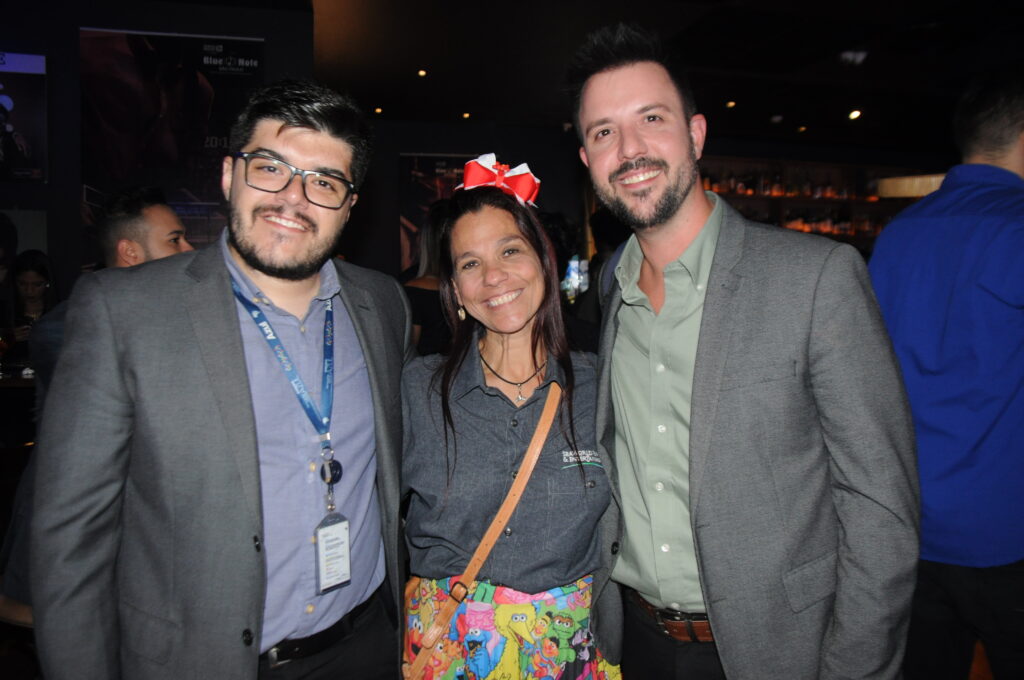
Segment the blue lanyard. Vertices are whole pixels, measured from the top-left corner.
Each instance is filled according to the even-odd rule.
[[[323,450],[331,449],[330,436],[330,423],[333,404],[334,370],[333,345],[333,299],[327,299],[324,326],[323,349],[323,372],[321,394],[321,404],[318,410],[287,352],[269,321],[257,305],[245,297],[236,282],[232,279],[232,286],[235,296],[247,311],[262,334],[273,354],[279,362],[286,376],[309,420],[320,436],[319,440]]]

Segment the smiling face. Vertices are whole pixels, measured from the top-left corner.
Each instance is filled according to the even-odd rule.
[[[504,210],[486,205],[478,211],[465,214],[454,223],[450,239],[454,276],[452,281],[459,304],[491,333],[510,335],[530,334],[545,293],[544,278],[539,257],[520,231],[513,216]]]
[[[706,129],[704,117],[695,114],[687,124],[682,98],[666,70],[654,62],[641,62],[595,74],[587,82],[581,99],[580,120],[584,140],[579,155],[589,170],[598,196],[619,219],[638,230],[655,228],[673,219],[690,199],[697,180],[697,162],[702,150]]]
[[[223,162],[222,187],[231,204],[231,217],[229,223],[229,243],[243,267],[276,278],[291,280],[304,280],[315,276],[334,251],[357,197],[353,194],[339,209],[324,208],[309,202],[305,196],[301,177],[295,176],[282,191],[271,193],[252,188],[245,182],[245,161],[228,157]],[[315,170],[347,178],[351,177],[352,148],[349,144],[324,132],[302,127],[287,127],[279,120],[265,119],[256,124],[251,138],[241,151],[260,153],[281,160],[302,169]]]

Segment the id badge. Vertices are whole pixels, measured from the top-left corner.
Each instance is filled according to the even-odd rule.
[[[326,516],[317,527],[315,531],[317,594],[322,595],[350,581],[350,565],[349,521],[340,514],[332,513]]]

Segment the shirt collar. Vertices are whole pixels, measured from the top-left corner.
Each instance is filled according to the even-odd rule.
[[[478,347],[480,337],[483,331],[479,330],[453,380],[450,394],[452,398],[458,400],[474,390],[478,389],[485,393],[499,394],[497,389],[487,386],[484,378],[482,364]],[[564,372],[560,364],[549,355],[548,363],[544,370],[544,378],[533,394],[539,393],[541,389],[551,382],[557,382],[561,385],[565,385]],[[527,403],[533,399],[532,394]]]
[[[716,194],[707,190],[705,193],[713,205],[713,209],[695,239],[677,259],[667,265],[665,269],[665,277],[687,276],[691,281],[693,286],[700,286],[701,291],[706,288],[721,225],[723,213],[722,202]],[[635,234],[630,238],[614,271],[622,292],[623,301],[629,304],[639,304],[646,300],[646,296],[637,287],[643,255]]]
[[[995,184],[1001,184],[1014,187],[1019,189],[1024,188],[1024,179],[1015,173],[995,165],[983,164],[961,164],[953,167],[948,171],[942,185],[945,189],[967,184],[974,184],[980,182]]]
[[[228,228],[224,228],[219,241],[219,246],[225,263],[232,277],[236,282],[245,297],[259,303],[272,304],[238,265],[231,253],[228,243]],[[340,291],[340,283],[334,263],[330,259],[320,268],[320,287],[314,299],[327,300],[337,295]]]

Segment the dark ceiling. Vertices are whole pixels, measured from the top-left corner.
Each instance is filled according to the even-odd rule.
[[[565,64],[587,31],[606,24],[627,20],[658,31],[688,66],[700,108],[708,116],[711,139],[812,148],[864,148],[948,158],[953,152],[948,137],[949,119],[957,93],[970,76],[1008,61],[1024,62],[1024,2],[941,0],[926,3],[893,1],[777,2],[744,0],[628,1],[512,2],[313,0],[315,35],[315,74],[319,80],[353,93],[369,109],[381,107],[383,119],[458,122],[467,111],[473,121],[552,126],[564,125],[570,120],[561,86]],[[859,65],[841,57],[844,52],[861,53]],[[863,112],[858,120],[847,118],[853,108]]]

